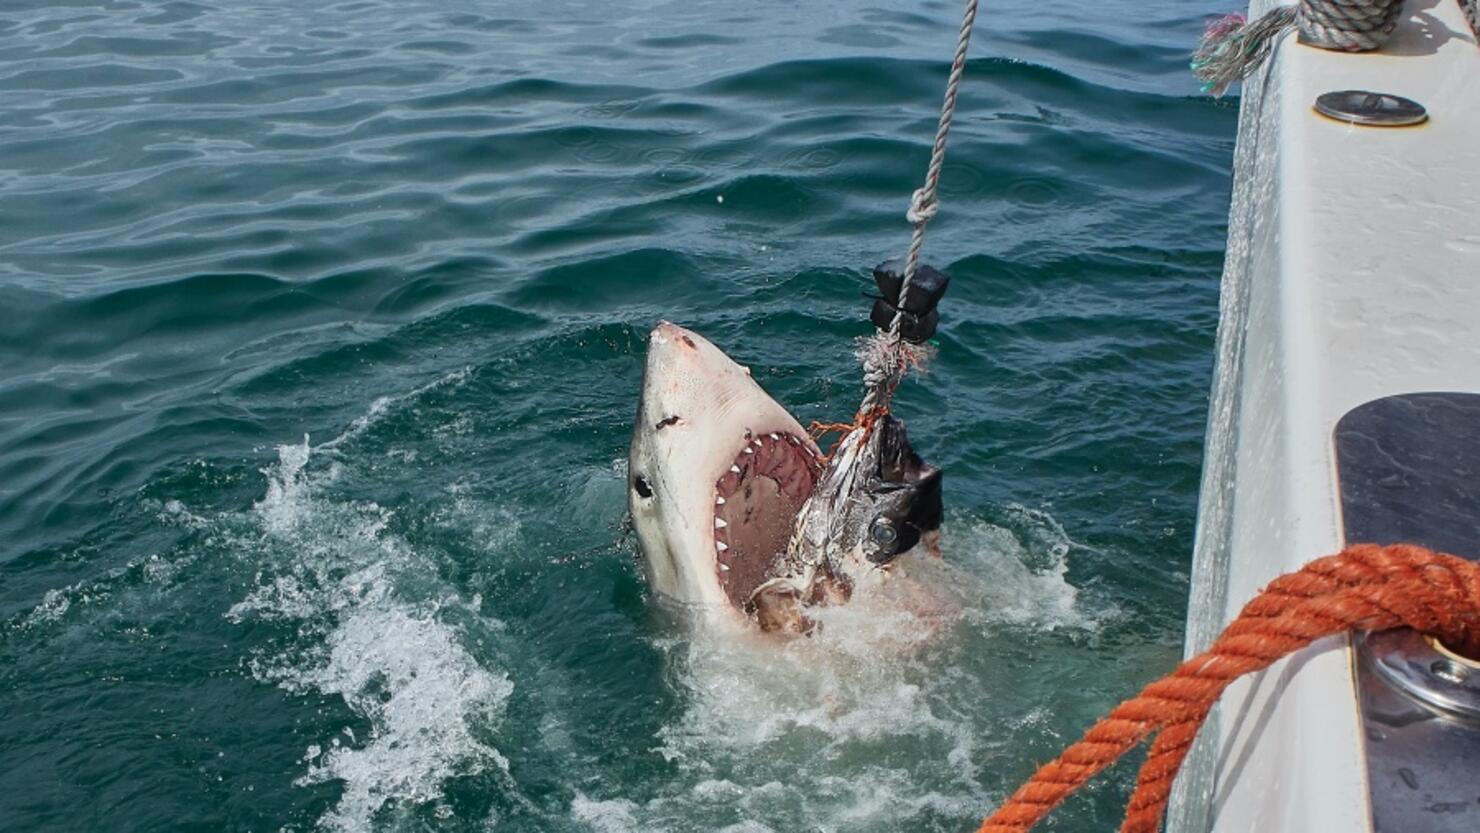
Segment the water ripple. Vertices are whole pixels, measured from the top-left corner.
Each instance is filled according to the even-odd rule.
[[[653,618],[628,553],[611,544],[623,506],[625,448],[646,330],[656,318],[680,319],[723,345],[803,420],[845,417],[859,396],[851,339],[862,332],[868,268],[906,245],[905,206],[927,163],[958,10],[946,2],[906,10],[844,2],[546,4],[455,9],[438,0],[172,2],[14,0],[0,10],[0,386],[0,732],[16,765],[0,773],[0,816],[32,830],[94,830],[103,811],[117,829],[790,830],[805,818],[829,829],[961,829],[1020,773],[1018,755],[1040,758],[1135,678],[1111,675],[1103,693],[1077,685],[1114,645],[1128,670],[1170,660],[1177,651],[1223,240],[1235,106],[1199,96],[1182,59],[1210,3],[992,8],[970,61],[926,257],[954,274],[934,369],[899,393],[916,445],[947,472],[953,578],[972,613],[929,619],[942,635],[910,658],[855,667],[860,644],[836,644],[842,662],[762,680],[744,653],[686,640]],[[1064,830],[1094,830],[1102,797],[1064,819]]]

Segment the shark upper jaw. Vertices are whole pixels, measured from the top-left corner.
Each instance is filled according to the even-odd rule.
[[[775,556],[785,549],[799,508],[810,494],[819,472],[820,452],[799,423],[752,379],[749,372],[700,335],[663,321],[650,333],[644,380],[629,456],[628,499],[650,589],[671,600],[745,618],[751,591],[765,580]]]

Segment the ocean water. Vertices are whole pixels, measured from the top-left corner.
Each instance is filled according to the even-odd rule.
[[[896,405],[920,451],[946,471],[945,561],[915,566],[882,597],[828,613],[822,635],[778,648],[686,629],[647,597],[631,540],[623,537],[625,451],[649,326],[664,317],[695,328],[729,351],[802,420],[847,417],[861,395],[851,341],[865,332],[867,270],[906,247],[905,205],[923,175],[960,11],[955,3],[373,0],[315,5],[281,0],[11,0],[0,7],[0,766],[0,828],[9,831],[965,831],[1092,720],[1179,657],[1237,109],[1198,93],[1185,61],[1213,2],[985,3],[925,257],[954,275],[932,368],[906,382]],[[1061,810],[1043,830],[1102,831],[1116,823],[1132,772],[1124,767]]]

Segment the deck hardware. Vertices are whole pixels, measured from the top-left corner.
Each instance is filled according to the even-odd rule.
[[[1447,659],[1461,667],[1467,669],[1467,673],[1473,673],[1480,674],[1480,660],[1465,656],[1449,647],[1439,640],[1428,638],[1428,644]]]
[[[1480,675],[1435,650],[1422,635],[1410,630],[1399,630],[1368,635],[1359,641],[1377,675],[1392,687],[1410,699],[1428,708],[1450,716],[1480,722]]]
[[[1398,95],[1361,90],[1326,92],[1318,97],[1314,106],[1316,111],[1335,120],[1358,125],[1392,127],[1417,125],[1429,119],[1426,108],[1420,103]]]
[[[1367,787],[1372,833],[1476,833],[1476,774],[1480,769],[1480,658],[1408,629],[1369,634],[1355,641],[1354,681],[1360,712]],[[1474,472],[1480,471],[1480,393],[1417,392],[1393,395],[1362,404],[1341,417],[1334,434],[1343,537],[1345,541],[1409,542],[1480,562],[1480,542],[1474,519],[1480,516],[1480,489],[1476,489]]]
[[[1435,676],[1452,684],[1461,685],[1465,683],[1468,675],[1466,669],[1449,659],[1441,659],[1431,664],[1431,671]]]

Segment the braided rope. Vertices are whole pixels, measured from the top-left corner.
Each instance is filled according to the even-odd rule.
[[[1292,29],[1298,30],[1302,43],[1326,49],[1345,51],[1369,51],[1381,47],[1395,31],[1404,0],[1300,0],[1297,6],[1280,6],[1251,22],[1236,13],[1210,22],[1193,56],[1191,67],[1205,90],[1216,96],[1221,95],[1235,82],[1248,76],[1265,61],[1274,42]]]
[[[1397,18],[1403,7],[1403,0],[1304,0],[1300,3],[1298,26],[1301,42],[1327,49],[1346,51],[1368,51],[1379,48],[1388,40],[1396,27]]]
[[[944,162],[947,140],[957,105],[959,86],[964,73],[969,45],[977,12],[978,0],[967,0],[924,185],[913,192],[906,218],[914,226],[899,295],[901,303],[906,296],[917,272],[927,224],[939,211],[938,189]],[[907,364],[902,354],[904,348],[900,332],[904,313],[902,307],[897,308],[888,331],[891,350],[869,352],[870,358],[864,363],[866,393],[859,412],[863,414],[886,410]]]
[[[913,193],[910,207],[906,215],[908,221],[914,225],[911,243],[907,257],[901,295],[908,289],[917,271],[926,225],[938,212],[938,188],[944,161],[948,135],[957,105],[959,86],[964,73],[968,50],[977,10],[978,0],[967,0],[957,46],[954,56],[924,186]],[[897,311],[890,331],[897,339],[902,315]]]
[[[1157,734],[1141,770],[1121,828],[1122,833],[1157,833],[1175,778],[1205,718],[1228,685],[1241,676],[1261,670],[1324,637],[1356,630],[1372,631],[1407,626],[1437,638],[1467,656],[1480,656],[1480,564],[1412,545],[1356,545],[1278,578],[1248,604],[1207,651],[1189,660],[1111,712],[1054,761],[1042,767],[979,827],[979,833],[1025,833],[1073,792],[1153,733]]]

